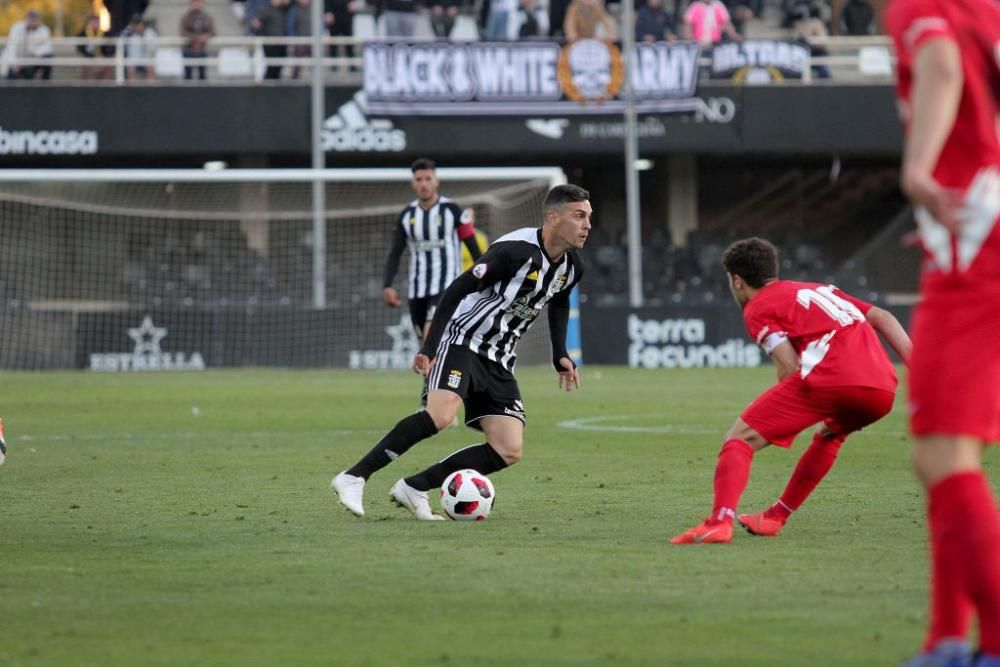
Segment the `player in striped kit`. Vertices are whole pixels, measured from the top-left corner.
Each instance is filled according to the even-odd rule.
[[[432,160],[420,158],[411,165],[412,176],[411,185],[417,197],[404,208],[397,223],[392,247],[386,261],[384,273],[383,302],[393,308],[401,306],[401,300],[393,285],[404,249],[409,249],[410,257],[408,276],[408,299],[411,321],[418,339],[423,339],[441,293],[461,272],[461,248],[458,241],[463,241],[474,261],[482,255],[476,239],[471,208],[464,210],[452,200],[439,194],[439,181],[436,174],[436,165]]]
[[[488,441],[459,450],[440,462],[411,477],[397,481],[389,493],[392,501],[410,510],[420,520],[441,519],[431,511],[427,491],[440,486],[450,473],[467,467],[489,475],[521,459],[525,411],[513,372],[517,343],[547,304],[554,365],[559,375],[559,385],[569,391],[579,387],[579,375],[566,349],[570,292],[582,277],[583,265],[576,251],[584,246],[591,226],[592,209],[587,191],[571,184],[553,187],[543,203],[544,225],[540,228],[521,228],[496,240],[472,268],[461,275],[446,289],[420,352],[414,357],[413,369],[427,377],[430,388],[426,408],[403,419],[353,467],[337,475],[330,484],[344,506],[357,516],[363,516],[363,489],[368,478],[417,443],[450,426],[464,402],[466,424],[483,432]]]

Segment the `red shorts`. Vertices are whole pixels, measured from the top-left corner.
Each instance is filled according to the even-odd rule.
[[[742,420],[771,443],[783,447],[790,447],[796,436],[802,431],[821,421],[833,432],[845,435],[863,428],[883,417],[891,411],[896,392],[881,388],[854,386],[810,386],[796,372],[763,393],[748,406],[741,416]]]
[[[914,435],[970,435],[988,443],[1000,440],[1000,316],[996,310],[997,298],[974,292],[962,292],[943,296],[929,295],[917,306],[911,326],[913,345],[909,376],[909,399],[912,431]]]

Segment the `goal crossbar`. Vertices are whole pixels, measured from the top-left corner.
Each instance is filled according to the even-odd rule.
[[[307,169],[53,169],[12,169],[0,170],[0,182],[12,183],[19,182],[193,182],[216,183],[265,182],[373,182],[409,180],[412,174],[408,168],[371,168],[343,169],[332,168],[319,170]],[[448,181],[504,180],[547,180],[551,187],[566,183],[565,173],[557,167],[443,167],[436,169],[439,178]]]

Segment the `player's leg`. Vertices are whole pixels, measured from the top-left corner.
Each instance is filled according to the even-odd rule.
[[[437,430],[442,430],[453,424],[463,400],[473,391],[481,363],[478,356],[466,347],[451,345],[439,354],[428,376],[429,393],[426,412],[432,420]],[[416,487],[411,485],[413,478],[401,479],[395,483],[390,491],[390,498],[394,503],[411,511],[418,520],[437,520],[443,518],[434,514],[429,503],[428,491],[432,486],[426,487],[422,484]]]
[[[1000,661],[1000,518],[993,492],[980,464],[983,444],[1000,439],[1000,391],[995,379],[1000,373],[1000,339],[995,334],[991,300],[971,293],[960,302],[952,296],[944,303],[930,295],[917,308],[913,325],[914,346],[910,366],[910,395],[911,427],[914,437],[912,461],[917,476],[926,491],[932,567],[930,621],[923,652],[916,660],[923,660],[966,640],[973,612],[978,617],[980,649],[991,658]]]
[[[891,411],[894,399],[894,392],[869,387],[837,387],[823,390],[814,390],[815,402],[822,405],[831,404],[832,416],[821,424],[815,433],[809,446],[800,458],[783,492],[774,505],[761,513],[747,516],[746,528],[757,535],[777,536],[792,513],[800,508],[833,467],[842,445],[848,435],[879,420]]]
[[[363,494],[364,486],[370,476],[404,454],[415,444],[434,435],[452,423],[461,404],[463,392],[467,390],[468,383],[457,383],[452,387],[430,391],[427,407],[402,419],[364,456],[353,466],[334,477],[330,486],[337,494],[341,503],[357,516],[363,516]],[[453,365],[450,358],[455,355],[455,347],[448,347],[437,360],[429,376],[434,381],[439,375],[440,367]]]
[[[408,485],[416,489],[426,491],[440,487],[444,480],[455,471],[466,469],[472,469],[484,475],[490,475],[518,462],[521,458],[523,438],[523,423],[514,417],[506,416],[488,416],[479,421],[487,442],[466,447],[455,452],[440,462],[405,480]]]
[[[423,318],[422,331],[419,335],[421,341],[425,340],[428,333],[441,296],[441,294],[425,297],[424,315]],[[416,326],[416,321],[413,325]]]
[[[754,453],[770,444],[789,447],[799,432],[823,418],[806,396],[801,378],[797,374],[789,376],[764,392],[750,404],[726,435],[718,459],[714,480],[714,498],[712,514],[705,523],[674,538],[673,543],[684,544],[711,541],[727,542],[731,540],[732,526],[739,500],[748,482]]]
[[[742,418],[738,418],[726,434],[723,445],[719,453],[713,481],[713,508],[710,517],[703,523],[671,539],[672,544],[727,543],[731,541],[736,507],[749,479],[753,455],[768,445],[768,440],[746,423]]]
[[[422,343],[424,339],[426,330],[426,326],[430,322],[427,314],[428,306],[428,301],[425,296],[424,298],[413,298],[409,299],[408,304],[411,322],[415,336]]]
[[[965,641],[973,614],[982,605],[986,608],[987,619],[980,612],[981,640],[986,652],[1000,655],[1000,643],[995,635],[997,629],[1000,595],[1000,526],[996,520],[996,507],[992,492],[980,466],[981,443],[973,437],[928,436],[915,439],[912,455],[913,469],[928,493],[927,509],[932,566],[929,628],[922,648],[929,654]],[[992,625],[994,637],[991,646],[989,617],[993,618]]]
[[[482,474],[489,475],[517,462],[521,456],[525,415],[518,386],[512,374],[494,362],[487,361],[470,352],[463,374],[470,383],[465,401],[467,425],[482,431],[486,437],[486,442],[461,449],[417,474],[402,481],[408,488],[423,492],[438,488],[451,473],[468,468],[476,470]]]
[[[440,520],[444,518],[433,513],[430,505],[427,488],[417,488],[411,485],[409,479],[398,479],[389,492],[390,500],[396,505],[406,508],[419,520]],[[453,391],[444,389],[432,389],[428,395],[427,407],[426,412],[433,421],[437,432],[450,426],[454,421],[462,401],[461,396]]]
[[[422,298],[411,298],[408,302],[408,307],[413,331],[418,341],[422,344],[429,329],[430,321],[430,317],[428,313],[429,303],[428,298],[424,297]],[[426,408],[429,390],[428,377],[422,377],[422,387],[420,395],[420,406]]]
[[[740,523],[752,534],[764,536],[778,536],[793,512],[797,511],[812,492],[825,477],[832,467],[837,457],[840,448],[846,438],[846,434],[833,431],[823,423],[816,431],[809,446],[800,458],[784,490],[775,503],[764,512],[739,516]]]

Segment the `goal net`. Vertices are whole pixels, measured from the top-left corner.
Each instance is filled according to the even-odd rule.
[[[312,172],[305,170],[155,171],[87,172],[30,171],[6,172],[0,181],[0,369],[165,370],[247,366],[407,368],[418,347],[406,306],[394,310],[382,305],[382,273],[399,212],[413,197],[408,169],[324,170],[325,214],[313,217]],[[492,241],[515,228],[540,225],[542,200],[550,187],[565,180],[557,169],[438,169],[442,193],[474,211],[477,228]],[[543,315],[519,346],[519,364],[549,362],[550,356],[546,319]],[[394,285],[405,298],[407,252]]]

